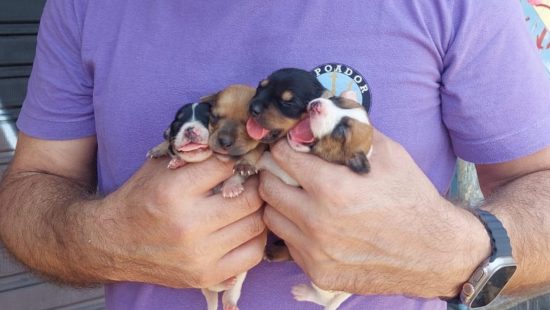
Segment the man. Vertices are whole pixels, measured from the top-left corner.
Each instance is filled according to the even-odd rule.
[[[326,0],[312,3],[290,1],[216,1],[202,2],[48,1],[41,24],[36,58],[27,98],[18,123],[21,132],[14,161],[2,184],[0,217],[3,241],[16,257],[32,268],[56,280],[72,284],[106,283],[106,302],[109,309],[199,309],[206,306],[199,290],[185,288],[210,286],[250,268],[239,305],[243,309],[318,309],[314,304],[293,301],[290,288],[311,278],[321,288],[356,292],[340,309],[446,309],[445,299],[455,297],[477,267],[491,254],[491,240],[480,219],[445,200],[457,156],[477,163],[483,191],[492,198],[483,206],[500,220],[508,232],[518,268],[508,285],[508,292],[525,293],[527,289],[542,290],[549,280],[550,198],[545,192],[550,184],[550,83],[525,31],[519,5],[497,1],[348,1],[341,3]],[[164,169],[167,162],[143,159],[147,149],[158,143],[176,108],[233,83],[255,84],[272,71],[284,67],[314,68],[325,63],[347,64],[362,73],[372,94],[371,118],[376,129],[371,173],[365,178],[306,154],[293,153],[284,142],[274,145],[273,156],[304,189],[289,188],[267,172],[247,182],[244,196],[228,201],[208,191],[231,174],[231,165],[213,159],[172,171]],[[265,242],[265,225],[286,240],[296,263],[260,263]],[[262,200],[268,204],[262,215]]]

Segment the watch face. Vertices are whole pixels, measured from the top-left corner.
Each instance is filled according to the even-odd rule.
[[[493,273],[491,277],[487,282],[483,288],[473,300],[471,304],[471,308],[483,307],[487,305],[497,297],[506,284],[513,274],[516,269],[516,266],[504,266]]]

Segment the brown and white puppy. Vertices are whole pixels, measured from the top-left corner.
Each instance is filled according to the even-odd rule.
[[[369,158],[372,152],[373,128],[370,123],[367,113],[363,106],[357,102],[353,91],[343,92],[340,97],[320,98],[311,101],[308,105],[308,117],[302,121],[288,133],[287,138],[290,146],[295,150],[301,152],[310,152],[330,162],[347,166],[353,171],[360,174],[368,173],[370,169]]]
[[[210,105],[202,103],[191,103],[183,106],[177,112],[175,118],[164,132],[163,136],[165,141],[148,151],[147,157],[156,158],[169,155],[172,159],[167,166],[171,169],[176,169],[184,165],[189,162],[200,162],[205,160],[211,156],[212,152],[208,145],[209,133],[208,128]]]
[[[212,95],[201,98],[201,102],[207,102],[211,105],[209,126],[210,138],[207,140],[211,150],[222,160],[230,158],[236,160],[234,176],[224,182],[221,190],[224,197],[230,198],[238,196],[244,190],[243,183],[247,177],[257,173],[256,163],[265,149],[265,145],[261,144],[256,140],[250,137],[247,132],[246,126],[248,118],[248,112],[250,101],[255,93],[255,88],[245,85],[236,84],[229,86],[221,91]]]
[[[318,98],[311,101],[307,106],[308,116],[286,134],[288,142],[293,149],[299,152],[309,152],[333,163],[345,165],[358,174],[365,174],[369,172],[370,166],[368,159],[372,152],[373,129],[368,118],[367,111],[356,101],[354,92],[344,92],[340,97]],[[321,305],[327,310],[335,310],[352,294],[345,292],[323,290],[311,283],[311,285],[303,284],[297,285],[292,288],[292,294],[296,300],[312,302]],[[297,182],[280,169],[269,155],[263,155],[258,165],[276,175],[289,185],[299,186]],[[281,244],[278,248],[278,255],[289,254]]]

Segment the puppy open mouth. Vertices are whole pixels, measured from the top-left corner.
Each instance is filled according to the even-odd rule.
[[[248,135],[255,140],[260,141],[264,143],[269,143],[273,142],[278,138],[282,131],[280,130],[269,130],[263,127],[252,117],[250,117],[247,122],[246,127]]]
[[[192,142],[183,145],[178,148],[177,147],[177,151],[183,154],[187,157],[188,156],[196,156],[202,154],[202,153],[210,151],[209,146],[208,144],[204,144]]]
[[[288,132],[287,136],[287,140],[292,149],[299,152],[309,152],[315,140],[315,138],[311,129],[309,116],[299,122],[295,127]]]
[[[310,121],[309,117],[299,122],[293,129],[289,131],[288,136],[291,141],[301,144],[310,144],[314,142],[314,136],[311,130]]]

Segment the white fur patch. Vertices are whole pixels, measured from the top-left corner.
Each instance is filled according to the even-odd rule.
[[[347,116],[356,120],[371,125],[367,115],[367,114],[363,108],[345,109],[340,108],[334,104],[331,100],[322,98],[312,100],[310,103],[318,100],[321,105],[322,114],[310,113],[310,117],[311,129],[315,137],[319,139],[326,135],[330,134],[338,124],[342,118]]]
[[[295,187],[299,186],[298,182],[288,175],[284,170],[280,168],[272,157],[270,152],[267,151],[262,154],[261,158],[257,161],[256,167],[260,170],[266,170],[270,172],[280,178],[283,182],[287,184]]]
[[[193,127],[199,130],[200,134],[200,141],[204,142],[206,144],[208,143],[209,133],[207,128],[205,128],[203,124],[199,121],[195,120],[195,115],[193,111],[193,119],[190,121],[184,124],[180,129],[175,138],[175,146],[178,147],[186,143],[188,141],[185,137],[185,130],[188,128]]]

